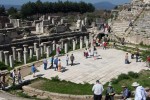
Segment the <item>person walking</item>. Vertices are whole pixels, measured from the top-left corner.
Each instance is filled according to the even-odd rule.
[[[18,79],[18,84],[21,84],[22,82],[22,76],[20,71],[22,70],[19,68],[17,73]]]
[[[53,68],[54,56],[52,56],[50,60],[51,64],[50,69]]]
[[[47,70],[47,61],[46,57],[43,61],[44,66],[44,70]]]
[[[12,73],[13,85],[15,85],[16,79],[16,70],[14,69]]]
[[[93,86],[92,90],[94,93],[94,100],[101,100],[102,98],[102,92],[104,91],[103,86],[104,85],[100,84],[99,80],[97,80],[95,85]]]
[[[122,88],[123,88],[122,97],[121,99],[126,100],[128,98],[130,98],[131,94],[130,90],[126,87],[128,86],[123,85]]]
[[[147,56],[146,65],[146,67],[150,67],[150,56]]]
[[[33,73],[33,77],[35,77],[36,69],[34,63],[31,67],[31,72]]]
[[[134,100],[146,100],[147,93],[146,92],[144,88],[145,87],[140,86],[140,84],[136,82],[135,81],[132,85],[135,89],[135,96]]]
[[[71,62],[71,66],[73,66],[73,63],[75,58],[73,54],[71,54],[70,58]]]
[[[125,64],[129,64],[128,55],[128,53],[126,53],[125,58]]]
[[[105,100],[114,100],[115,91],[111,84],[110,82],[106,91],[106,95]]]
[[[58,63],[58,72],[61,72],[61,60],[59,58]]]
[[[66,66],[70,65],[68,64],[69,60],[69,55],[67,53],[66,58]]]
[[[136,55],[136,61],[137,63],[140,55],[139,54],[139,50],[137,50]]]
[[[54,60],[55,67],[55,71],[58,70],[58,58],[57,56]]]

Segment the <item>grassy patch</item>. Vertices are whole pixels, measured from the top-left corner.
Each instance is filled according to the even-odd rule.
[[[93,85],[87,84],[89,83],[83,84],[78,84],[62,80],[61,82],[56,76],[56,78],[52,78],[52,80],[50,80],[42,78],[37,79],[31,83],[33,84],[29,85],[34,88],[40,89],[46,91],[58,93],[67,94],[83,95],[92,95],[92,90],[91,90]]]
[[[139,84],[145,87],[150,87],[150,86],[149,82],[150,84],[150,78],[149,80],[150,74],[150,70],[143,70],[145,71],[141,71],[140,73],[129,72],[128,74],[120,74],[117,79],[115,78],[116,79],[112,79],[112,85],[114,88],[117,94],[120,94],[122,90],[122,87],[120,86],[125,85],[128,87],[129,87],[129,89],[133,91],[135,89],[131,86],[133,82],[136,82],[141,83]],[[107,82],[104,86],[105,89],[108,85],[108,84]]]

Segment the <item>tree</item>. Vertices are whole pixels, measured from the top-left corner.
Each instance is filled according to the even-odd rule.
[[[7,12],[9,15],[16,14],[17,13],[17,9],[13,7],[10,7],[7,11]]]
[[[0,5],[0,15],[5,15],[6,13],[5,14],[5,9],[4,5]]]

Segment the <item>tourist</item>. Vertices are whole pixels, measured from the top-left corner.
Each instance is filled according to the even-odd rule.
[[[53,68],[54,56],[52,56],[50,61],[51,63],[50,69]]]
[[[70,57],[71,62],[71,66],[73,66],[74,58],[75,60],[73,53]]]
[[[85,49],[84,55],[87,59],[88,56],[88,52],[86,47]]]
[[[131,59],[134,59],[134,50],[132,50],[131,53]]]
[[[22,83],[22,76],[20,70],[22,69],[19,68],[17,73],[18,79],[18,84]]]
[[[136,55],[136,62],[138,62],[139,56],[139,50],[137,50]]]
[[[12,73],[13,85],[15,85],[16,75],[16,70],[14,69]]]
[[[114,100],[114,97],[115,93],[114,89],[111,84],[110,82],[106,91],[106,95],[105,100]]]
[[[69,60],[69,55],[67,53],[66,60],[66,66],[70,65],[68,64]]]
[[[92,56],[90,47],[88,50],[88,54],[90,58]]]
[[[131,94],[130,90],[126,87],[128,86],[123,85],[122,88],[123,88],[122,99],[125,100],[128,98],[130,98]]]
[[[61,60],[59,58],[58,63],[58,72],[61,72]]]
[[[55,67],[55,71],[58,70],[58,58],[57,56],[54,60]]]
[[[128,55],[128,53],[126,53],[125,58],[125,64],[129,64]]]
[[[131,85],[135,88],[135,96],[134,100],[146,100],[146,99],[147,94],[145,90],[141,85],[140,87],[139,83],[135,82]]]
[[[106,51],[107,42],[104,42],[103,45],[103,49],[105,49]]]
[[[47,60],[46,57],[43,61],[44,66],[44,70],[48,69],[47,68]]]
[[[150,67],[150,56],[147,56],[146,65],[146,67]]]
[[[33,73],[33,77],[35,77],[35,75],[36,69],[34,63],[31,67],[31,72]]]
[[[102,98],[102,93],[104,89],[103,88],[102,84],[100,84],[99,80],[97,80],[95,85],[93,86],[92,90],[94,93],[94,100],[101,100]]]
[[[116,42],[113,43],[113,48],[117,47],[116,46]]]

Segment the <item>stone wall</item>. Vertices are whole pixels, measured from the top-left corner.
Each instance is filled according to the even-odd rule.
[[[24,86],[22,87],[24,92],[26,93],[30,96],[36,96],[37,98],[44,99],[51,98],[53,100],[93,100],[93,95],[77,95],[63,94],[49,92],[40,90],[27,86]],[[116,94],[115,99],[121,98],[121,96],[117,95]],[[103,97],[103,100],[104,100],[105,97]]]

